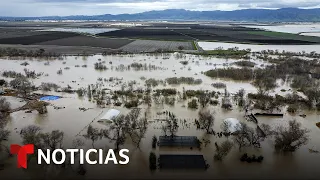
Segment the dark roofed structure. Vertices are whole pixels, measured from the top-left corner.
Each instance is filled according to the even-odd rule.
[[[207,168],[206,162],[205,161],[203,155],[160,155],[159,161],[159,165],[160,169],[191,169],[206,170]]]
[[[159,146],[162,147],[166,146],[169,147],[199,147],[200,144],[198,138],[195,136],[172,136],[174,137],[168,136],[160,136],[159,139]]]

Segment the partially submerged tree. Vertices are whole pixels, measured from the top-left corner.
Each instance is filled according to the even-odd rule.
[[[96,141],[102,138],[102,134],[98,128],[95,128],[90,125],[89,125],[87,129],[87,131],[85,135],[83,135],[86,139],[90,139],[92,142],[92,147],[95,148],[94,145],[95,141]]]
[[[209,102],[210,100],[210,98],[209,94],[204,92],[205,93],[201,93],[198,97],[200,103],[203,109]]]
[[[11,108],[10,107],[10,103],[4,98],[0,98],[0,113],[5,114],[9,112]]]
[[[205,129],[208,135],[210,132],[210,131],[212,128],[214,124],[215,116],[214,118],[214,113],[207,109],[204,109],[200,110],[198,114],[199,116],[199,121],[200,127],[201,129]]]
[[[252,128],[247,125],[246,123],[240,122],[240,123],[236,125],[236,130],[233,134],[233,137],[234,143],[238,145],[240,151],[242,147],[254,146],[255,147],[260,147],[260,144],[265,138],[266,137],[260,134],[257,129]]]
[[[277,87],[276,79],[272,76],[271,72],[261,71],[256,71],[254,83],[253,81],[253,85],[256,87],[257,87],[258,93],[262,95],[268,95],[268,93],[272,90]]]
[[[18,77],[16,78],[11,81],[10,82],[10,86],[17,90],[18,90],[18,92],[25,96],[26,96],[30,93],[32,89],[32,85],[30,81],[25,77]]]
[[[103,136],[111,141],[114,141],[115,145],[115,150],[119,150],[120,146],[124,144],[126,137],[126,117],[125,115],[121,115],[114,119],[113,120],[113,121],[109,128],[110,129],[106,129],[102,130],[102,132]]]
[[[42,133],[40,134],[40,138],[42,141],[45,148],[50,149],[53,151],[56,149],[62,149],[63,145],[64,132],[57,130],[53,130],[52,132],[48,133]]]
[[[3,142],[8,140],[10,133],[10,131],[5,129],[5,125],[3,121],[4,121],[4,120],[0,118],[0,153],[2,150],[6,150],[7,153],[10,154],[9,148],[3,144]]]
[[[140,144],[142,140],[145,136],[145,134],[147,130],[147,122],[146,113],[144,117],[140,118],[139,118],[141,110],[137,108],[137,109],[130,110],[132,111],[126,115],[126,126],[127,126],[126,130],[130,137],[132,141],[136,146],[139,150],[140,148]]]
[[[295,120],[291,120],[288,124],[288,127],[279,126],[275,129],[274,134],[275,132],[275,149],[277,150],[286,152],[287,151],[294,151],[301,147],[301,146],[306,144],[308,142],[309,138],[308,136],[309,130],[302,128],[300,123]]]
[[[179,127],[178,125],[178,121],[176,117],[173,113],[169,113],[169,116],[167,120],[166,121],[166,125],[172,139],[176,134],[177,132]]]
[[[216,145],[216,152],[214,156],[214,159],[220,161],[222,161],[224,158],[225,157],[228,155],[231,150],[233,146],[233,143],[231,141],[227,140],[223,142],[222,142],[220,146],[218,145]]]

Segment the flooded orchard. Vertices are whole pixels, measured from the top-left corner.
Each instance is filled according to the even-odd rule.
[[[71,148],[75,139],[81,139],[84,143],[82,148],[89,149],[94,145],[91,140],[84,137],[89,126],[99,129],[106,129],[112,125],[99,120],[109,109],[117,109],[124,115],[128,114],[132,108],[139,107],[141,111],[140,116],[148,120],[147,129],[138,147],[127,134],[124,143],[119,147],[129,149],[130,164],[126,165],[85,165],[86,171],[85,175],[77,175],[76,169],[77,165],[65,171],[60,171],[58,167],[54,167],[44,170],[36,164],[36,160],[31,160],[27,170],[16,169],[16,157],[6,158],[2,155],[4,169],[0,171],[0,177],[9,177],[13,173],[22,178],[57,178],[76,177],[82,179],[90,178],[99,179],[119,177],[124,178],[197,178],[201,179],[218,178],[292,178],[312,178],[319,177],[320,173],[317,169],[320,159],[318,152],[320,145],[320,130],[315,124],[320,121],[320,111],[300,109],[296,114],[287,113],[287,106],[283,106],[277,109],[284,116],[256,116],[258,123],[249,121],[247,114],[265,112],[254,108],[250,109],[238,106],[238,102],[234,97],[243,88],[246,94],[257,93],[257,88],[249,81],[235,81],[224,78],[213,78],[206,76],[204,72],[214,69],[242,68],[235,63],[244,59],[226,58],[177,53],[160,53],[156,54],[137,54],[119,55],[69,56],[53,59],[24,59],[4,58],[0,60],[0,73],[11,71],[23,74],[34,71],[35,75],[28,79],[34,87],[38,87],[32,92],[44,95],[54,95],[62,97],[56,100],[48,101],[47,113],[41,114],[34,110],[28,112],[24,110],[18,110],[11,113],[6,119],[5,129],[11,132],[8,141],[4,142],[5,145],[16,144],[22,144],[21,129],[29,125],[38,125],[44,133],[59,130],[64,133],[63,148]],[[286,126],[290,120],[295,120],[309,130],[309,141],[294,152],[286,153],[274,151],[274,137],[267,138],[262,141],[260,148],[250,146],[239,149],[235,142],[229,154],[221,161],[213,160],[218,145],[227,140],[233,142],[233,136],[218,135],[222,130],[222,123],[229,118],[234,118],[254,128],[258,125],[266,124],[273,128],[281,125]],[[205,171],[179,170],[160,170],[150,171],[149,164],[149,152],[154,152],[158,158],[160,154],[196,154],[203,155],[209,168]],[[179,126],[175,136],[196,136],[200,143],[200,148],[152,147],[153,138],[165,135],[163,128],[170,113],[175,115]],[[205,129],[197,127],[199,112],[204,108],[214,112],[214,125],[208,134]],[[290,94],[294,91],[287,80],[277,80],[277,87],[270,91],[271,95],[283,95]],[[94,143],[95,149],[114,149],[115,141],[105,138],[98,138]],[[26,99],[5,95],[6,100],[11,103],[11,109],[15,110],[27,103]],[[273,63],[251,56],[248,61],[255,63],[249,70],[262,68]],[[257,156],[263,156],[263,161],[249,163],[238,160],[245,153]],[[202,108],[201,100],[190,94],[202,91],[212,95],[206,104]],[[232,108],[222,108],[222,103],[228,96],[232,104]],[[43,83],[49,83],[56,84],[55,88],[45,91]],[[9,82],[15,78],[9,75],[2,78]],[[194,98],[197,107],[191,107]],[[147,89],[150,96],[147,103]],[[177,92],[170,94],[173,88]],[[98,157],[91,155],[92,160]],[[166,91],[162,89],[171,89]]]

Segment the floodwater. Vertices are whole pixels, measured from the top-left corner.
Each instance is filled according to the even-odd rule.
[[[223,178],[227,179],[236,178],[257,178],[261,179],[276,178],[306,179],[320,177],[318,167],[320,160],[320,155],[309,153],[308,147],[320,151],[320,129],[314,125],[320,118],[319,112],[304,112],[308,117],[291,116],[286,112],[283,118],[265,117],[258,117],[259,123],[265,123],[274,126],[281,124],[286,124],[288,120],[297,119],[302,125],[310,130],[310,142],[292,154],[278,154],[274,152],[272,140],[268,139],[262,143],[262,149],[243,149],[240,153],[236,146],[223,162],[217,162],[213,160],[215,149],[214,143],[225,141],[226,137],[218,138],[218,136],[208,135],[203,131],[197,130],[193,124],[198,115],[198,111],[186,108],[187,102],[178,102],[173,106],[152,104],[153,107],[141,106],[143,112],[147,112],[149,124],[147,133],[141,144],[141,149],[136,149],[129,138],[122,147],[129,149],[130,163],[126,165],[87,165],[87,175],[77,177],[81,179],[130,178],[139,178],[143,179],[152,178],[166,178],[170,179],[177,178],[191,179],[195,178],[202,179]],[[36,85],[40,85],[42,81],[56,83],[63,87],[69,85],[74,89],[96,83],[98,78],[107,78],[114,77],[123,78],[123,83],[134,80],[138,82],[133,88],[144,87],[142,77],[163,80],[168,77],[191,77],[202,79],[203,83],[199,85],[183,85],[171,86],[180,90],[185,86],[186,90],[190,89],[217,90],[223,92],[223,89],[215,89],[210,85],[215,82],[222,82],[226,83],[228,91],[233,93],[244,87],[247,93],[257,91],[249,82],[237,82],[218,79],[214,80],[205,76],[201,72],[211,69],[231,66],[237,60],[213,58],[190,55],[184,55],[178,58],[179,54],[168,54],[164,55],[120,55],[79,57],[69,56],[62,60],[50,60],[48,65],[44,65],[48,60],[35,59],[31,60],[10,60],[4,59],[0,60],[0,71],[11,70],[22,72],[24,68],[45,73],[40,77],[31,81]],[[25,126],[34,124],[39,126],[46,132],[57,129],[65,132],[64,143],[66,148],[71,146],[72,139],[81,138],[89,124],[99,128],[107,128],[107,126],[98,122],[99,117],[110,108],[117,108],[123,113],[127,113],[128,109],[110,106],[106,108],[98,108],[94,102],[90,102],[85,98],[78,98],[76,94],[71,94],[47,92],[49,94],[57,94],[65,97],[53,102],[48,108],[48,114],[40,115],[36,112],[28,114],[23,111],[12,113],[8,119],[7,127],[11,132],[8,144],[16,143],[21,145],[20,130]],[[152,135],[163,135],[160,129],[162,122],[153,120],[162,117],[156,114],[167,110],[173,112],[179,119],[179,130],[177,135],[188,135],[196,136],[201,140],[211,140],[210,144],[200,150],[175,148],[159,148],[152,150],[151,145]],[[149,170],[149,154],[151,150],[158,154],[203,154],[210,167],[207,171],[157,171],[152,174]],[[0,172],[0,177],[9,177],[13,174],[26,179],[41,178],[76,177],[76,173],[72,171],[67,171],[62,174],[57,173],[53,167],[50,172],[44,173],[34,161],[30,162],[28,170],[16,169],[16,158],[11,158],[5,162],[5,169]],[[221,131],[220,126],[224,119],[233,117],[254,127],[253,122],[247,122],[244,117],[244,111],[235,107],[232,111],[223,110],[218,106],[210,106],[210,110],[215,112],[215,118],[214,131]],[[264,156],[264,160],[261,164],[255,163],[244,163],[239,161],[239,157],[245,152],[252,154]],[[95,147],[105,149],[114,148],[113,143],[105,139],[95,142]],[[147,70],[126,69],[133,62],[147,64]],[[94,65],[99,59],[109,68],[105,71],[95,71]],[[104,88],[121,89],[121,84],[109,83],[104,83]],[[16,107],[22,104],[21,100],[11,97],[7,99]],[[276,89],[274,93],[279,93],[281,88],[289,89],[288,85],[284,84]],[[79,111],[78,107],[94,108],[84,112]],[[264,62],[252,59],[258,68]],[[91,142],[87,140],[84,148],[91,148]],[[66,108],[58,110],[54,109],[53,105]],[[189,64],[185,66],[179,62],[187,60]],[[29,63],[27,67],[19,65],[25,61]],[[61,67],[63,74],[58,76],[57,72]],[[81,66],[87,64],[87,69]],[[186,124],[181,123],[186,120]]]
[[[83,33],[95,35],[98,34],[108,32],[119,30],[120,29],[112,28],[53,28],[51,29],[38,30],[41,31],[49,31],[66,32],[70,32]]]
[[[257,28],[270,31],[280,32],[298,34],[298,33],[307,32],[311,33],[316,32],[320,32],[320,24],[318,23],[310,23],[308,24],[302,23],[300,24],[293,24],[275,25],[269,25],[251,26],[246,26],[244,27],[253,28]]]
[[[247,44],[233,43],[213,42],[198,42],[199,46],[204,50],[213,50],[217,48],[222,47],[225,49],[230,48],[239,47],[239,49],[246,49],[250,48],[253,52],[258,52],[264,50],[277,50],[280,52],[284,51],[291,52],[300,52],[304,51],[308,53],[313,52],[311,51],[320,52],[320,45],[265,45]]]

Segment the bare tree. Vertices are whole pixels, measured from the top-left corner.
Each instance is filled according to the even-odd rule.
[[[234,134],[233,139],[235,143],[239,146],[239,150],[241,150],[242,147],[249,146],[260,147],[260,143],[266,138],[260,134],[257,129],[252,128],[247,125],[246,123],[240,122],[240,123],[236,125],[236,131],[232,134]]]
[[[119,150],[120,145],[123,145],[125,141],[126,137],[126,128],[127,130],[126,123],[126,117],[125,115],[121,115],[119,116],[112,121],[114,122],[110,125],[109,129],[105,129],[101,131],[104,137],[112,141],[114,141],[115,145],[115,150]]]
[[[271,74],[263,71],[257,71],[256,74],[255,81],[254,79],[253,85],[258,88],[258,93],[262,95],[266,95],[273,89],[277,87],[276,80]]]
[[[18,77],[16,78],[11,81],[10,82],[10,86],[14,88],[15,89],[17,89],[19,93],[24,94],[22,95],[27,96],[29,92],[30,93],[32,89],[32,85],[30,81],[25,77]]]
[[[221,146],[217,145],[216,146],[216,154],[215,152],[214,158],[215,160],[222,161],[224,158],[225,157],[228,155],[231,150],[233,146],[233,143],[231,141],[227,140],[223,142],[222,142]]]
[[[35,148],[38,149],[42,149],[43,145],[42,146],[40,136],[41,130],[42,129],[38,126],[34,125],[30,125],[23,128],[22,129],[20,133],[20,137],[21,136],[23,141],[21,142],[24,144],[34,144]]]
[[[214,124],[215,116],[214,118],[214,113],[211,112],[207,109],[201,109],[198,114],[199,116],[199,121],[200,127],[201,129],[205,129],[208,135],[210,132],[210,131],[212,128]]]
[[[302,128],[300,123],[295,120],[292,120],[288,122],[288,127],[279,126],[275,129],[274,134],[275,132],[275,149],[281,151],[294,151],[296,150],[303,145],[304,145],[308,142],[309,138],[308,136],[309,130]]]
[[[146,113],[144,117],[140,118],[139,117],[141,109],[133,109],[126,117],[127,120],[126,125],[127,123],[127,128],[126,130],[130,137],[132,141],[136,146],[139,150],[140,148],[140,144],[145,135],[147,128],[147,122]]]
[[[230,132],[230,129],[232,125],[229,121],[223,121],[221,125],[220,126],[220,127],[224,134],[225,133],[227,134],[232,132]]]
[[[58,130],[54,130],[50,133],[41,133],[40,135],[40,139],[41,139],[43,143],[46,148],[50,148],[51,150],[52,151],[59,148],[62,149],[64,134],[64,132]]]
[[[98,128],[95,128],[90,125],[89,124],[87,131],[88,132],[84,135],[83,135],[86,139],[90,139],[92,142],[92,147],[95,148],[94,146],[94,142],[102,138],[102,134]]]

